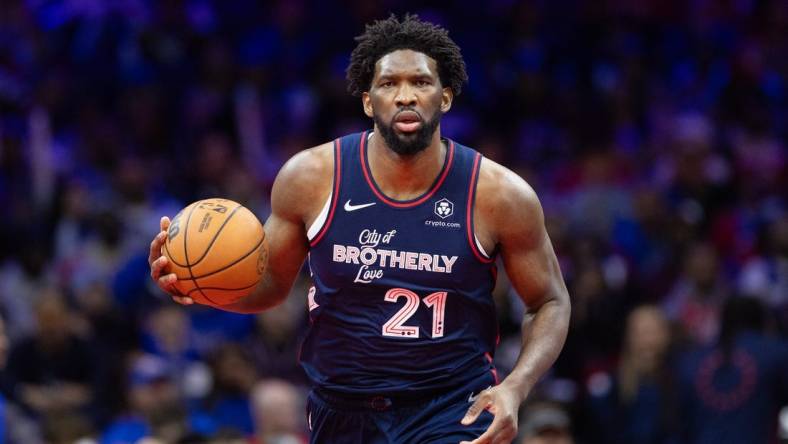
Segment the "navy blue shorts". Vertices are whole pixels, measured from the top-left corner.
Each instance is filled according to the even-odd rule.
[[[433,398],[418,400],[391,398],[379,396],[360,399],[350,399],[323,392],[318,389],[311,392],[307,402],[307,418],[311,433],[310,443],[329,444],[438,444],[449,443],[456,444],[464,440],[473,440],[482,434],[492,422],[493,415],[485,410],[472,425],[464,426],[460,422],[471,405],[470,397],[495,384],[492,374]]]

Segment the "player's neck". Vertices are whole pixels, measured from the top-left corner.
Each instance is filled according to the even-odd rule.
[[[442,170],[445,161],[446,149],[440,138],[440,126],[435,131],[428,147],[420,152],[413,155],[401,155],[388,148],[383,138],[378,132],[374,132],[369,139],[367,155],[372,176],[376,184],[387,197],[398,200],[406,200],[418,197],[428,190]]]

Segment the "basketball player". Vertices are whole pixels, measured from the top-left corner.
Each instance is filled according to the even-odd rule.
[[[347,74],[350,92],[360,95],[364,113],[374,121],[374,130],[345,136],[294,155],[279,172],[272,191],[272,213],[265,225],[270,258],[257,291],[234,305],[216,308],[250,314],[276,306],[286,297],[306,258],[315,284],[307,297],[311,323],[301,350],[301,363],[315,386],[309,398],[307,415],[313,443],[509,443],[516,436],[518,408],[538,379],[555,360],[565,340],[570,312],[569,298],[543,220],[543,213],[533,189],[514,173],[440,134],[440,121],[467,78],[461,53],[444,29],[409,15],[401,20],[394,17],[368,25],[352,55]],[[497,322],[491,293],[496,278],[495,258],[500,257],[514,286],[529,310],[523,324],[523,346],[515,369],[499,382],[491,359],[497,342]],[[161,232],[151,244],[150,262],[152,277],[165,292],[175,280],[160,252],[170,220],[162,217]],[[172,296],[181,305],[194,303],[190,298]]]

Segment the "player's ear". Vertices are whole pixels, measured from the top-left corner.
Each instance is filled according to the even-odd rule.
[[[450,110],[453,99],[453,90],[449,87],[444,87],[442,90],[442,97],[441,104],[440,108],[442,113],[446,113]]]
[[[361,96],[364,112],[368,117],[372,118],[373,116],[373,109],[370,97],[368,92],[363,92]]]

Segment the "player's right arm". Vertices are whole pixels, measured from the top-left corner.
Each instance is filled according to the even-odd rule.
[[[333,181],[333,144],[328,143],[301,152],[292,157],[282,168],[278,174],[271,193],[272,212],[265,224],[265,242],[268,248],[268,259],[259,285],[251,294],[234,304],[214,307],[240,313],[254,313],[276,306],[286,298],[303,264],[309,248],[306,230],[307,225],[316,218],[329,194]],[[167,258],[161,254],[161,248],[166,240],[169,219],[165,217],[161,220],[161,231],[151,243],[149,261],[152,277],[160,288],[171,295],[174,301],[184,305],[195,303],[191,298],[177,296],[170,290],[177,277],[172,273],[167,273],[168,267]]]

